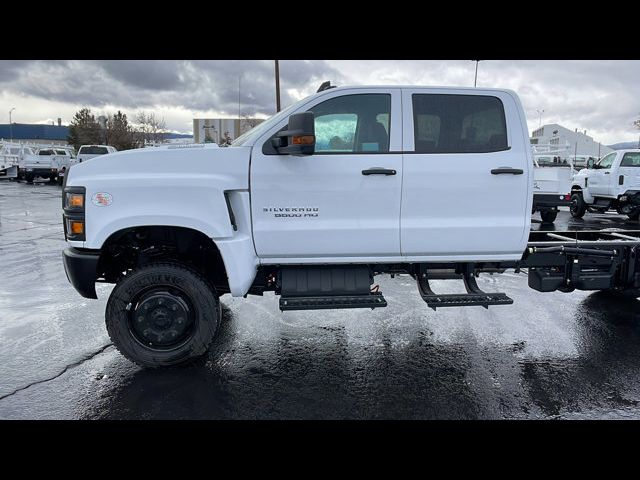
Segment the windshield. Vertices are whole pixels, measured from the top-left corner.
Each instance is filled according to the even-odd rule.
[[[236,138],[231,144],[233,146],[241,146],[250,141],[253,141],[264,132],[268,130],[278,123],[281,119],[285,118],[302,104],[308,101],[308,97],[297,102],[282,110],[252,129]]]
[[[83,146],[78,153],[79,154],[85,154],[100,155],[109,153],[106,147],[94,146]]]

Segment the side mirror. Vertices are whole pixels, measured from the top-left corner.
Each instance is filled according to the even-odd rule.
[[[589,158],[586,165],[588,169],[593,169],[594,167],[594,159],[590,158]]]
[[[289,118],[288,129],[280,132],[272,139],[272,145],[278,154],[287,154],[297,156],[312,155],[315,150],[315,135],[314,116],[313,112],[304,112],[291,115]]]

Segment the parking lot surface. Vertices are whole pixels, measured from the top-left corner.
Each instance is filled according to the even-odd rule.
[[[104,308],[112,285],[97,284],[99,300],[82,299],[67,282],[60,255],[65,246],[61,221],[60,186],[2,181],[0,185],[0,419],[65,419],[70,418],[159,419],[469,419],[536,418],[640,418],[640,300],[616,300],[598,292],[540,293],[528,289],[526,274],[481,275],[477,284],[486,291],[504,291],[515,300],[512,306],[429,309],[419,296],[411,276],[376,277],[389,305],[386,309],[280,312],[275,295],[234,299],[224,295],[222,328],[207,356],[192,366],[155,371],[141,369],[121,356],[111,344],[104,325]],[[536,214],[531,228],[563,230],[615,228],[640,229],[640,225],[616,214],[588,215],[576,221],[564,210],[553,227],[540,224]],[[456,283],[433,282],[434,289],[446,293],[459,291]]]

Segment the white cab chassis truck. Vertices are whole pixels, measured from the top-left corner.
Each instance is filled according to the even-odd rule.
[[[238,297],[275,292],[281,310],[386,307],[383,293],[373,285],[376,274],[409,274],[416,280],[418,293],[430,308],[513,304],[507,294],[482,292],[474,279],[481,273],[500,273],[508,269],[528,268],[529,287],[542,292],[602,289],[640,295],[639,232],[530,232],[533,192],[533,162],[524,112],[516,94],[508,90],[486,89],[365,86],[323,89],[287,108],[235,140],[229,148],[205,145],[174,146],[118,152],[75,165],[65,178],[62,201],[64,229],[69,246],[62,254],[68,279],[83,297],[96,298],[95,282],[115,283],[106,307],[106,327],[114,343],[126,357],[143,366],[156,367],[186,363],[206,352],[217,331],[221,314],[219,297],[226,294]],[[463,282],[467,293],[439,295],[430,288],[432,278]]]
[[[570,209],[573,216],[581,219],[587,211],[594,213],[603,213],[609,210],[614,210],[618,213],[626,215],[632,220],[638,220],[640,215],[640,149],[627,149],[613,152],[603,157],[597,162],[591,159],[587,161],[587,168],[581,170],[574,176],[572,188],[572,203]]]

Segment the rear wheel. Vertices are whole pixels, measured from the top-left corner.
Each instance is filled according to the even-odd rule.
[[[556,220],[558,212],[557,210],[545,210],[540,212],[540,214],[541,218],[544,223],[552,223]]]
[[[585,215],[586,209],[586,205],[584,201],[583,197],[581,193],[574,193],[571,198],[570,212],[573,218],[581,218]]]
[[[618,290],[609,289],[607,290],[603,290],[599,293],[614,298],[640,298],[640,288],[630,288],[632,289]]]
[[[206,353],[215,335],[219,322],[219,300],[214,288],[196,271],[184,265],[176,263],[159,263],[146,266],[128,275],[116,285],[109,298],[106,309],[106,322],[107,330],[114,344],[125,357],[141,366],[155,368],[189,363]]]

